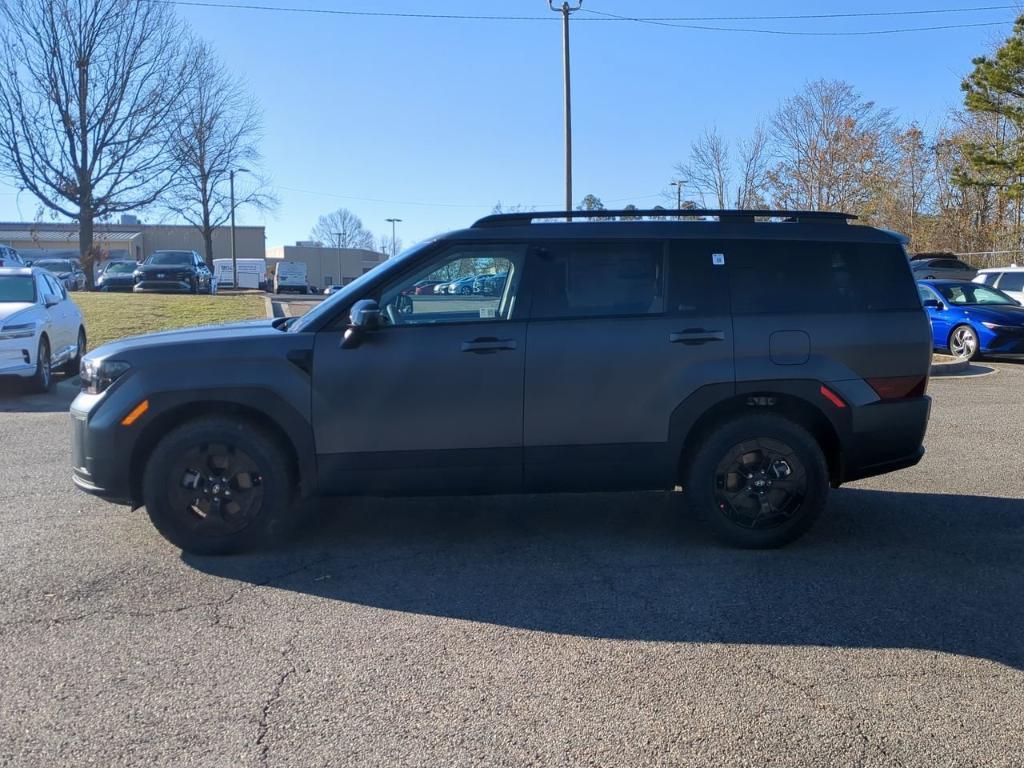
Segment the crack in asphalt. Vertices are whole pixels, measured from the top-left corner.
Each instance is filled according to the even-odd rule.
[[[263,767],[269,765],[269,752],[271,744],[268,739],[270,727],[269,721],[271,710],[281,697],[285,685],[290,678],[297,673],[297,667],[294,661],[290,659],[290,655],[294,648],[298,633],[297,629],[291,635],[280,653],[282,658],[287,664],[286,668],[279,673],[270,693],[261,706],[256,735],[255,744],[259,749],[257,757],[258,764]]]

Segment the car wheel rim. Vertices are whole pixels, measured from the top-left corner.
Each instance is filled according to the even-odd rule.
[[[739,443],[730,449],[716,467],[714,479],[714,497],[719,511],[735,524],[743,528],[764,530],[783,526],[800,510],[806,497],[808,485],[805,467],[791,447],[781,441],[767,438],[756,438]]]
[[[172,467],[168,476],[167,496],[172,509],[176,511],[190,528],[201,535],[215,537],[237,533],[250,524],[259,514],[263,505],[264,491],[263,476],[256,461],[247,453],[233,445],[211,442],[201,444],[186,451]]]
[[[967,328],[960,328],[954,333],[952,343],[952,350],[955,356],[961,358],[969,358],[973,356],[977,349],[977,340],[973,332]]]
[[[79,358],[85,355],[86,351],[86,339],[84,334],[81,330],[78,335],[77,348],[77,354]]]
[[[44,389],[49,386],[51,375],[51,368],[49,352],[44,346],[40,353],[40,361],[42,382]]]

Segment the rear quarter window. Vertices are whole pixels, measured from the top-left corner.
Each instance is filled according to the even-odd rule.
[[[1024,291],[1024,272],[1010,272],[1003,274],[998,284],[999,290],[1017,292]]]
[[[729,268],[733,313],[738,314],[783,313],[838,313],[914,309],[920,309],[920,301],[904,251],[899,245],[792,241],[746,241],[733,243],[725,256]]]

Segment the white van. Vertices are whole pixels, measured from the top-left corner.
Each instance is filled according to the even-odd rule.
[[[973,282],[983,283],[1002,291],[1024,305],[1024,268],[1014,264],[1008,267],[983,269],[978,272]]]
[[[274,278],[274,293],[295,292],[309,294],[308,273],[308,265],[301,261],[281,261],[277,263]]]
[[[267,269],[265,259],[249,258],[237,258],[237,265],[239,288],[257,288],[265,291],[267,287]],[[234,288],[234,273],[231,258],[220,258],[213,261],[214,273],[220,288]]]

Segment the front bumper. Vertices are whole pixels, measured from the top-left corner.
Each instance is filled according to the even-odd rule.
[[[33,337],[0,341],[0,375],[15,375],[24,377],[33,375],[35,371],[35,363],[33,359],[33,350],[37,342]]]
[[[135,284],[133,290],[135,292],[191,292],[192,286],[189,281],[177,280],[157,280],[144,280]]]
[[[137,430],[119,429],[119,420],[123,417],[122,408],[112,407],[98,407],[105,395],[89,395],[81,392],[73,402],[70,409],[72,425],[72,478],[75,485],[81,490],[116,504],[132,505],[130,460]]]

